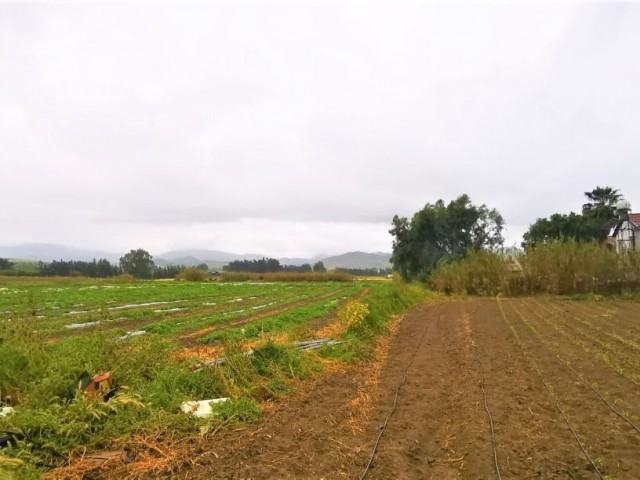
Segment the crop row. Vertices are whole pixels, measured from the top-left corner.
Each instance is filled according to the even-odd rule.
[[[639,434],[640,428],[630,418],[638,419],[638,415],[632,415],[629,410],[623,410],[616,406],[624,402],[619,393],[611,393],[608,389],[616,386],[609,382],[610,377],[607,372],[590,365],[590,359],[577,358],[569,354],[569,349],[555,336],[549,337],[543,333],[544,328],[539,328],[539,325],[535,325],[535,320],[530,316],[538,314],[536,309],[531,310],[527,308],[527,304],[520,303],[517,307],[514,301],[508,303],[520,320],[529,330],[538,342],[571,373],[576,381],[594,392],[601,401],[612,411],[632,427]],[[584,366],[591,366],[591,371],[599,372],[601,376],[596,379],[593,374],[585,373],[582,368]]]
[[[578,425],[572,421],[568,405],[559,395],[556,389],[551,383],[548,372],[541,368],[540,361],[545,356],[535,355],[538,350],[526,345],[522,337],[518,332],[513,321],[511,321],[504,308],[502,300],[498,297],[497,301],[501,314],[503,320],[510,331],[516,343],[519,347],[527,363],[536,374],[555,405],[557,410],[576,441],[578,447],[588,461],[591,467],[600,479],[605,479],[603,469],[599,464],[604,463],[594,461],[593,452],[589,454],[589,448],[586,444],[587,440],[584,433],[578,430]]]
[[[41,298],[38,304],[34,301],[35,297],[23,291],[22,304],[12,310],[0,297],[0,311],[6,312],[0,319],[0,324],[21,321],[29,321],[34,329],[54,332],[62,329],[66,326],[79,327],[101,324],[112,324],[115,328],[118,323],[139,320],[149,323],[178,316],[185,317],[204,317],[209,313],[234,311],[242,309],[263,308],[270,303],[288,301],[332,292],[340,287],[336,284],[293,284],[263,285],[249,284],[245,285],[208,283],[194,286],[173,282],[172,283],[144,284],[138,285],[145,295],[133,296],[129,291],[126,297],[112,295],[112,290],[102,290],[99,304],[91,303],[95,298],[84,298],[82,303],[71,303],[66,295],[73,297],[79,292],[85,292],[86,286],[77,288],[66,287],[58,296],[57,304],[67,304],[66,309],[49,303]],[[158,296],[147,297],[149,293],[158,293]]]

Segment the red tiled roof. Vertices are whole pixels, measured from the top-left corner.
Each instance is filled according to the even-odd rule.
[[[629,215],[629,219],[634,223],[637,225],[640,225],[640,213],[630,213]]]

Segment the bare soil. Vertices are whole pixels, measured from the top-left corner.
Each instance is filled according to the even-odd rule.
[[[640,337],[640,328],[630,318],[640,322],[640,304],[569,302],[550,299],[473,299],[424,304],[405,316],[390,344],[372,363],[381,362],[381,368],[372,370],[363,364],[332,372],[268,411],[257,425],[209,439],[193,458],[196,464],[186,464],[164,478],[200,479],[359,478],[364,472],[385,419],[389,419],[366,477],[371,479],[468,478],[502,478],[580,479],[601,478],[631,479],[640,477],[640,430],[635,429],[640,413],[640,387],[633,367],[640,364],[640,352],[629,339]]]

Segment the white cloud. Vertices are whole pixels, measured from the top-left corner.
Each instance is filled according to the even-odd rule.
[[[0,223],[11,226],[0,231],[0,244],[45,240],[88,247],[123,248],[130,246],[196,246],[282,254],[391,249],[387,228],[394,213],[409,215],[427,203],[469,192],[474,201],[498,208],[507,220],[512,244],[537,217],[580,208],[582,192],[601,184],[620,188],[630,201],[639,205],[640,101],[640,42],[639,5],[459,4],[348,1],[299,3],[129,4],[0,5],[0,166],[7,175],[0,193]]]

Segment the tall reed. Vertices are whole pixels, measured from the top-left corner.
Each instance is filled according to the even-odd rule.
[[[459,261],[440,265],[430,279],[431,285],[435,290],[448,293],[483,295],[494,295],[501,293],[508,295],[523,295],[539,293],[560,294],[609,294],[636,291],[640,288],[640,251],[620,255],[606,246],[595,243],[584,243],[569,241],[543,244],[529,250],[516,252],[508,255],[486,251],[469,252],[465,258]]]

